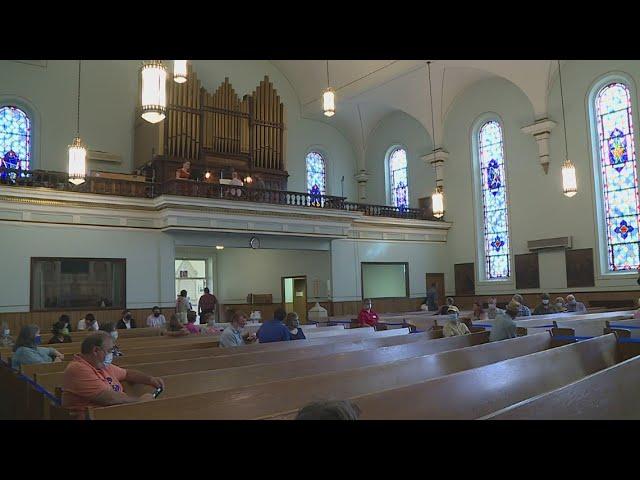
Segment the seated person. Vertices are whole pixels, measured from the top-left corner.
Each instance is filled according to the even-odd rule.
[[[445,324],[443,328],[443,337],[449,337],[470,334],[469,329],[466,324],[460,321],[459,316],[459,309],[454,306],[449,306],[448,312],[450,319]]]
[[[58,362],[64,359],[64,355],[52,348],[43,347],[39,347],[41,341],[40,330],[37,325],[28,325],[22,327],[13,347],[13,354],[11,360],[13,369],[18,369],[23,365]]]
[[[541,297],[541,303],[535,307],[534,312],[533,310],[533,315],[541,315],[546,314],[557,313],[555,306],[550,304],[550,297],[547,293],[543,293]]]
[[[65,370],[63,376],[63,385],[62,406],[78,413],[84,412],[87,407],[97,407],[130,403],[153,400],[153,395],[149,393],[137,397],[126,394],[120,382],[125,381],[132,384],[141,384],[164,388],[164,381],[160,378],[150,376],[136,370],[124,369],[112,364],[113,356],[113,338],[105,332],[98,332],[85,338],[81,345],[81,353],[76,354]]]
[[[521,317],[526,317],[531,316],[531,312],[528,306],[525,305],[523,297],[519,294],[515,294],[511,299],[520,305],[518,315],[516,316]]]
[[[634,312],[634,314],[633,318],[636,319],[640,319],[640,297],[637,301],[637,304],[639,308]]]
[[[282,341],[289,341],[291,337],[289,330],[283,323],[286,317],[286,311],[280,307],[275,310],[273,320],[266,321],[262,324],[257,333],[257,338],[260,343],[266,343]]]
[[[100,331],[103,331],[107,333],[112,337],[114,344],[113,348],[113,352],[114,356],[121,356],[124,354],[120,350],[116,343],[118,338],[119,334],[118,330],[116,329],[116,325],[110,322],[109,322],[100,327]]]
[[[516,324],[514,320],[517,317],[520,310],[520,305],[513,300],[508,303],[505,313],[497,315],[490,332],[490,341],[497,341],[516,337]]]
[[[255,174],[254,177],[253,188],[260,189],[266,189],[266,187],[265,183],[260,174]]]
[[[298,314],[295,312],[291,312],[287,314],[286,320],[286,324],[290,332],[291,340],[306,339],[303,331],[299,326],[300,324]]]
[[[169,322],[165,335],[170,336],[175,336],[173,337],[189,335],[189,331],[180,323],[176,314],[171,314]]]
[[[133,319],[130,311],[128,310],[124,310],[122,314],[122,317],[118,322],[116,326],[117,329],[129,329],[136,328],[136,324],[134,319]]]
[[[487,314],[484,310],[482,306],[482,304],[479,300],[475,300],[477,301],[474,301],[473,306],[472,321],[478,321],[487,320]]]
[[[455,306],[455,302],[454,298],[450,297],[447,297],[446,302],[446,304],[441,307],[440,310],[439,314],[442,315],[447,315],[448,309],[451,306]]]
[[[201,326],[200,333],[203,335],[218,335],[222,333],[224,329],[216,326],[215,317],[213,313],[207,313],[201,316],[201,324],[203,322],[207,325],[204,328]]]
[[[365,327],[370,326],[375,328],[378,323],[379,317],[377,313],[372,309],[372,299],[366,299],[363,303],[363,307],[358,316],[358,322],[361,327]]]
[[[161,310],[158,306],[154,306],[152,310],[152,314],[147,317],[146,322],[147,327],[161,327],[165,326],[166,322],[165,316],[161,314]]]
[[[497,301],[496,297],[490,297],[488,300],[488,304],[487,315],[488,319],[495,319],[498,314],[504,313],[504,309],[497,308]]]
[[[191,164],[189,161],[185,161],[180,169],[176,170],[176,179],[189,179],[191,178],[191,174],[190,170],[191,168]]]
[[[242,331],[246,324],[246,315],[242,312],[236,311],[233,315],[229,326],[225,328],[220,337],[219,346],[223,348],[236,347],[241,346],[254,341],[256,337],[248,332],[243,334]]]
[[[82,330],[99,331],[99,325],[95,317],[92,313],[88,313],[84,318],[79,321],[77,326],[77,330]]]
[[[61,330],[64,335],[68,335],[70,333],[71,329],[71,321],[69,315],[65,314],[61,314],[58,321],[62,326],[62,330]]]
[[[558,313],[562,313],[567,311],[564,298],[562,297],[557,297],[555,300],[555,304],[556,310]]]
[[[357,420],[361,413],[360,408],[349,400],[342,401],[334,401],[314,402],[303,407],[298,413],[295,420]]]
[[[233,171],[231,180],[230,185],[237,186],[243,186],[244,184],[242,180],[239,177],[238,173],[235,171]],[[231,188],[229,191],[230,195],[239,197],[242,196],[242,190],[240,189]]]
[[[566,297],[566,307],[568,312],[584,313],[588,312],[583,302],[577,302],[574,295],[571,294]]]
[[[68,329],[64,328],[64,323],[59,321],[54,323],[52,329],[53,336],[51,338],[48,342],[48,344],[67,343],[72,343],[72,338],[68,335]],[[63,333],[66,331],[67,333]]]
[[[197,334],[201,333],[199,327],[195,325],[195,322],[197,318],[197,315],[195,311],[191,310],[187,312],[187,324],[184,326],[189,333],[193,334]]]

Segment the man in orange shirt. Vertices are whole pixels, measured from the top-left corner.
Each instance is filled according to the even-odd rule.
[[[161,378],[149,376],[139,371],[124,369],[112,364],[114,342],[111,336],[105,332],[98,332],[85,338],[81,345],[81,353],[76,355],[64,371],[62,405],[79,414],[83,413],[87,407],[97,407],[130,403],[153,400],[153,395],[148,393],[138,397],[130,396],[124,392],[121,382],[126,381],[133,384],[144,384],[164,389],[164,383]]]
[[[377,313],[372,310],[372,299],[366,299],[363,304],[363,308],[360,312],[358,318],[359,323],[362,328],[368,326],[375,327],[378,323],[379,317]]]

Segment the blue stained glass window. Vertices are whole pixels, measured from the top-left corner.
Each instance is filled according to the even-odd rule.
[[[481,169],[481,186],[483,210],[484,231],[485,275],[488,280],[510,278],[510,239],[508,225],[507,198],[504,164],[503,139],[501,125],[496,121],[492,120],[483,124],[478,133],[479,160]]]
[[[407,164],[406,150],[401,148],[395,148],[389,156],[389,173],[392,205],[393,205],[403,210],[409,207]]]
[[[26,170],[30,170],[31,140],[31,121],[25,112],[18,108],[13,106],[4,106],[0,108],[0,164],[5,167]]]
[[[603,87],[595,97],[595,106],[599,151],[599,157],[602,175],[604,216],[607,232],[607,247],[608,267],[610,271],[619,271],[636,269],[640,264],[639,238],[638,233],[640,214],[632,115],[631,96],[627,86],[619,82],[613,82]]]
[[[326,195],[326,182],[325,161],[322,155],[315,151],[313,151],[307,154],[306,159],[307,185],[307,191],[314,195]]]

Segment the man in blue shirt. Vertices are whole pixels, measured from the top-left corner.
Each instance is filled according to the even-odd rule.
[[[286,317],[286,311],[280,307],[275,310],[273,320],[265,321],[259,329],[257,333],[257,338],[260,343],[265,343],[291,340],[291,338],[289,330],[283,322]]]

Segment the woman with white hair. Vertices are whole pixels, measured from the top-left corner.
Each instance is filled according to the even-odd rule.
[[[568,312],[584,313],[588,312],[583,302],[577,302],[574,295],[571,294],[566,297],[566,307]]]

